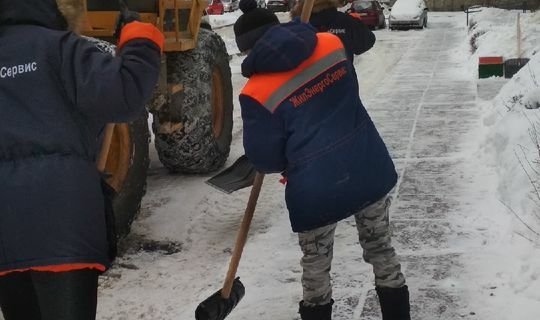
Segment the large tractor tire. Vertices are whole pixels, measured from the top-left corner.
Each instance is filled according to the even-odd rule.
[[[232,137],[233,113],[231,74],[228,55],[223,40],[215,33],[209,30],[200,29],[197,47],[189,51],[167,53],[167,80],[170,87],[175,88],[177,92],[173,92],[168,102],[158,111],[154,113],[153,129],[155,134],[155,145],[160,159],[164,166],[173,172],[196,173],[207,173],[218,169],[224,164],[229,154]]]
[[[115,190],[117,194],[113,201],[113,205],[117,234],[121,237],[125,236],[129,232],[131,224],[139,210],[141,205],[141,201],[146,191],[146,178],[149,165],[149,149],[150,135],[148,125],[148,114],[146,111],[139,119],[131,123],[116,123],[106,164],[106,172],[109,176],[106,182]],[[107,42],[89,37],[101,51],[115,55],[115,46]]]
[[[116,223],[116,230],[119,236],[122,237],[128,234],[132,222],[140,210],[141,202],[146,190],[146,180],[149,163],[149,142],[150,138],[148,124],[148,116],[146,112],[143,117],[131,123],[116,124],[106,166],[106,172],[112,175],[107,179],[107,183],[118,193],[113,201],[113,206]]]

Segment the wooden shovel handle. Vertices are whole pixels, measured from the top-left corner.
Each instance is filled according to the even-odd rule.
[[[307,23],[309,22],[309,20],[312,10],[314,4],[314,0],[304,0],[304,2],[300,19],[301,19],[302,22]]]
[[[228,271],[221,292],[222,298],[227,299],[229,298],[239,263],[247,237],[260,192],[264,178],[264,174],[257,172],[254,181],[243,219],[242,220],[240,228],[237,234],[235,245],[230,262]]]
[[[107,160],[112,140],[115,125],[114,123],[110,123],[106,125],[104,132],[104,136],[103,141],[98,158],[96,164],[97,168],[99,172],[104,172],[105,170]]]

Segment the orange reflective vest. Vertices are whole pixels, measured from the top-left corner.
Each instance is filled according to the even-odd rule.
[[[273,113],[278,106],[293,93],[306,84],[315,79],[327,70],[340,63],[347,60],[345,49],[340,39],[336,36],[330,33],[317,33],[317,44],[312,55],[297,67],[291,70],[283,72],[267,73],[260,73],[252,75],[242,90],[240,94],[252,97],[269,111]],[[332,80],[332,78],[322,82],[329,85]]]

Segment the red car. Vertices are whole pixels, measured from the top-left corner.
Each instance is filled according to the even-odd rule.
[[[372,1],[360,0],[352,2],[350,9],[346,11],[352,16],[359,19],[367,26],[374,29],[386,27],[386,21],[382,7],[378,1]]]
[[[208,7],[206,9],[207,14],[212,15],[222,15],[224,12],[224,8],[223,4],[221,0],[210,0],[209,3]]]

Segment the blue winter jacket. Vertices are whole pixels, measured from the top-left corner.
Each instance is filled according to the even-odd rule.
[[[58,10],[54,0],[0,0],[0,181],[0,272],[42,266],[79,263],[108,265],[103,195],[100,184],[100,175],[96,169],[95,160],[99,144],[99,135],[107,122],[126,122],[140,117],[159,76],[160,49],[154,42],[140,38],[129,41],[124,45],[116,58],[100,52],[88,41],[66,30],[66,22]]]
[[[293,231],[298,232],[309,230],[336,222],[379,200],[391,190],[398,179],[394,165],[384,144],[360,100],[358,93],[358,84],[352,65],[348,60],[342,43],[336,36],[329,33],[316,33],[314,28],[306,24],[292,22],[272,28],[260,39],[242,64],[242,74],[249,78],[240,96],[244,131],[244,147],[248,158],[259,171],[267,173],[283,172],[287,178],[286,199]]]

